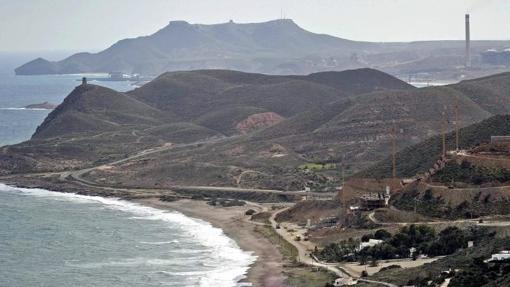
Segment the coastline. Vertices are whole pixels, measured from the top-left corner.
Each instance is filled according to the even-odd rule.
[[[255,230],[256,224],[251,223],[246,220],[248,217],[244,214],[247,209],[260,209],[260,207],[248,204],[241,207],[214,207],[209,205],[203,201],[190,200],[186,199],[170,202],[166,202],[162,201],[157,198],[147,198],[145,199],[137,199],[133,201],[143,205],[160,209],[177,211],[187,216],[203,220],[208,222],[215,227],[222,229],[226,236],[234,240],[242,250],[252,252],[258,258],[250,267],[247,274],[247,278],[240,282],[250,282],[254,287],[278,287],[285,286],[284,282],[286,278],[283,274],[283,258],[277,248],[266,238]]]
[[[141,192],[136,194],[120,189],[103,189],[99,187],[85,186],[70,182],[62,182],[58,176],[41,177],[27,177],[20,175],[11,177],[4,177],[0,179],[0,183],[21,188],[40,188],[56,192],[71,193],[109,198],[116,198],[163,210],[177,211],[189,217],[203,220],[222,230],[226,236],[234,240],[243,251],[253,252],[257,259],[250,267],[245,278],[239,283],[248,282],[255,287],[285,287],[284,259],[279,250],[268,238],[254,229],[261,223],[252,222],[245,213],[249,208],[259,211],[263,208],[259,205],[247,202],[246,206],[223,207],[207,205],[206,201],[186,199],[180,199],[176,201],[161,201],[162,192]]]

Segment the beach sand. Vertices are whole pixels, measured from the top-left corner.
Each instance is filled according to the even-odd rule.
[[[255,223],[250,223],[247,216],[244,213],[249,209],[259,210],[260,206],[248,205],[240,207],[217,207],[208,205],[205,201],[185,200],[181,200],[173,202],[163,202],[156,198],[149,199],[140,199],[136,201],[142,204],[161,209],[166,209],[178,211],[190,217],[201,219],[210,223],[214,226],[223,230],[226,235],[236,241],[240,248],[244,250],[253,252],[257,257],[256,261],[249,270],[246,281],[251,283],[256,287],[280,287],[285,286],[284,281],[286,279],[283,273],[283,258],[277,248],[266,238],[261,234],[255,230]]]

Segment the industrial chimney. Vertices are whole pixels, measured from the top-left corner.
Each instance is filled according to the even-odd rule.
[[[471,15],[467,14],[465,16],[465,43],[466,47],[465,55],[466,59],[465,60],[465,64],[466,68],[472,67],[471,66],[471,56],[470,29],[470,16]]]

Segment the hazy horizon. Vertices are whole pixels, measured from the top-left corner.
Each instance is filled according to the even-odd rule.
[[[471,12],[473,40],[510,40],[510,2],[502,0],[454,0],[446,2],[437,0],[330,0],[300,1],[280,0],[276,1],[264,0],[249,3],[231,0],[211,1],[207,2],[195,0],[157,0],[141,3],[135,0],[85,1],[54,0],[50,1],[34,0],[20,1],[0,0],[0,51],[95,51],[104,49],[121,39],[149,35],[165,26],[172,20],[183,20],[191,23],[210,24],[222,23],[232,20],[238,23],[264,22],[284,17],[294,20],[298,25],[307,30],[353,40],[381,42],[403,42],[427,40],[460,40],[464,38],[464,13]]]

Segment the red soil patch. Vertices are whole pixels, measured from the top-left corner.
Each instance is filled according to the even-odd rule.
[[[256,130],[274,125],[284,120],[283,117],[273,112],[266,112],[264,113],[260,113],[251,115],[242,121],[238,123],[235,127],[241,134],[247,134]]]

